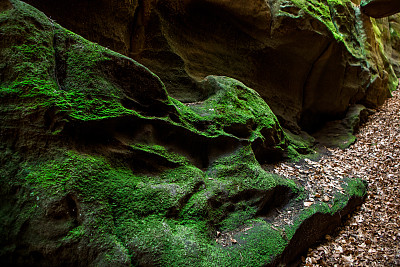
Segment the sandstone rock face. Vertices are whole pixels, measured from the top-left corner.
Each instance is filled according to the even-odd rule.
[[[314,137],[318,140],[319,144],[323,145],[327,147],[339,147],[343,149],[347,148],[357,140],[355,135],[359,129],[360,125],[361,125],[367,121],[368,117],[372,111],[368,110],[363,106],[358,104],[350,107],[344,119],[336,121],[331,121],[326,124],[324,128],[314,134]]]
[[[131,39],[135,35],[134,30],[136,10],[139,4],[137,0],[110,1],[106,0],[93,1],[89,0],[55,1],[47,0],[41,1],[35,0],[25,1],[34,5],[45,12],[51,18],[57,22],[61,22],[66,27],[76,32],[81,33],[87,38],[95,42],[100,43],[104,46],[121,53],[127,54],[131,46]]]
[[[371,19],[372,23],[373,21],[375,35],[376,35],[378,47],[380,51],[380,54],[387,58],[387,60],[391,65],[397,77],[400,77],[400,55],[399,57],[400,49],[400,13],[395,15],[375,20]]]
[[[12,8],[12,6],[10,2],[8,1],[10,0],[0,0],[0,12],[7,10]]]
[[[343,180],[343,186],[331,206],[321,201],[304,208],[303,201],[311,193],[299,183],[270,173],[263,164],[308,152],[307,144],[292,134],[286,133],[261,94],[235,79],[224,76],[207,76],[196,83],[198,101],[183,102],[170,96],[163,81],[146,67],[134,60],[85,39],[61,26],[41,12],[24,2],[12,0],[13,8],[0,12],[0,165],[0,212],[2,219],[0,226],[0,266],[262,266],[295,265],[309,246],[333,229],[361,202],[366,194],[364,184],[359,180]],[[266,4],[250,5],[244,13],[227,1],[208,1],[207,5],[220,5],[223,10],[229,8],[232,14],[247,14],[238,23],[243,26],[253,22],[260,26],[246,33],[256,38],[265,25],[265,16],[270,17]],[[181,2],[159,2],[160,11],[175,10],[173,21],[192,8]],[[106,12],[136,5],[134,1],[124,1]],[[221,40],[204,40],[204,43],[215,42],[215,53],[227,53],[219,46]],[[194,54],[181,48],[175,55],[187,55],[190,63]],[[168,32],[175,33],[174,25],[162,22]],[[280,215],[290,210],[290,224]],[[122,31],[107,40],[122,40]],[[168,39],[169,50],[179,48],[169,43],[176,39]],[[258,17],[252,16],[254,10],[263,10]],[[89,1],[75,4],[83,8]],[[219,35],[225,27],[215,29]],[[104,21],[100,26],[110,26]]]
[[[362,1],[362,11],[367,15],[376,18],[380,18],[390,16],[395,14],[396,13],[400,12],[400,2],[396,0],[364,0],[366,1]]]
[[[391,51],[387,51],[388,54],[390,58],[390,61],[397,76],[398,77],[400,77],[400,14],[396,14],[388,18],[389,26],[390,39],[390,43],[392,48]]]
[[[205,97],[198,82],[208,75],[222,75],[236,78],[257,91],[269,105],[284,125],[296,132],[301,128],[312,131],[326,120],[343,116],[350,104],[361,103],[371,107],[381,104],[398,82],[388,58],[381,52],[383,45],[376,30],[374,21],[362,13],[358,7],[349,0],[335,1],[303,1],[299,0],[285,1],[281,0],[273,1],[258,0],[246,1],[211,0],[203,1],[188,0],[170,1],[166,0],[150,1],[127,1],[125,6],[116,1],[85,2],[88,16],[78,12],[71,18],[63,11],[74,5],[74,1],[62,1],[63,9],[56,8],[54,1],[28,0],[66,26],[90,39],[133,57],[156,73],[166,85],[167,90],[172,96],[185,102],[198,101]],[[83,19],[87,21],[86,25],[73,25]],[[117,33],[109,30],[110,25],[118,29]],[[100,20],[107,21],[107,27],[103,26]],[[116,36],[120,30],[125,33]],[[118,7],[118,12],[110,13]],[[115,38],[109,38],[111,32]]]
[[[381,25],[387,25],[390,27],[387,27],[385,33],[387,37],[385,40],[389,45],[385,45],[385,52],[389,59],[393,67],[394,72],[396,73],[397,77],[400,77],[400,48],[399,50],[400,44],[400,13],[386,18],[381,19],[382,23]]]

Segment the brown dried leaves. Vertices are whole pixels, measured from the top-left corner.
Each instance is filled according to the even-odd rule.
[[[322,190],[329,198],[331,190],[338,184],[328,178],[332,173],[350,177],[359,177],[368,181],[369,189],[367,200],[355,214],[338,232],[335,238],[327,237],[325,242],[318,247],[309,250],[307,257],[303,259],[303,266],[400,266],[400,202],[399,198],[400,178],[400,92],[396,91],[390,99],[370,118],[368,123],[363,127],[358,135],[358,141],[352,146],[346,150],[334,149],[330,150],[331,156],[322,158],[318,163],[309,163],[314,166],[315,171],[306,170],[315,182],[310,184],[311,190],[320,196]],[[321,173],[325,174],[321,180]]]
[[[392,97],[375,114],[371,116],[368,123],[362,127],[357,137],[357,142],[346,150],[336,149],[328,149],[331,155],[322,157],[318,162],[307,160],[301,164],[282,163],[275,167],[276,173],[301,183],[309,191],[309,196],[304,202],[304,206],[308,207],[317,201],[323,201],[329,204],[333,199],[335,192],[343,192],[340,183],[341,178],[348,177],[360,178],[368,181],[369,187],[367,200],[361,207],[338,232],[335,238],[326,235],[326,241],[321,245],[309,250],[307,257],[303,258],[303,266],[400,266],[400,201],[399,197],[400,175],[400,91],[395,91]]]

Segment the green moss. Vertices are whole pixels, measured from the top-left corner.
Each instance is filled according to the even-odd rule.
[[[61,240],[66,241],[72,241],[77,240],[85,236],[85,230],[83,226],[80,226],[76,227],[69,232],[67,236],[66,236]]]
[[[400,27],[398,27],[396,23],[390,23],[389,27],[391,42],[395,44],[399,42],[400,40]]]
[[[135,225],[125,225],[125,228],[134,228],[138,231],[127,240],[128,246],[135,250],[139,250],[144,252],[144,258],[148,257],[147,262],[159,266],[180,266],[184,265],[193,266],[215,266],[216,262],[220,266],[260,266],[271,261],[276,254],[282,252],[287,242],[279,231],[273,230],[270,225],[264,222],[260,222],[244,234],[240,234],[236,237],[239,244],[224,248],[216,243],[199,229],[198,224],[179,225],[170,220],[161,220],[155,217],[146,219]],[[135,264],[139,265],[144,262],[138,261]],[[162,254],[160,258],[153,256]]]
[[[297,230],[304,221],[309,218],[318,213],[326,214],[331,216],[343,209],[348,203],[350,199],[356,197],[361,198],[365,196],[366,192],[366,185],[362,180],[358,179],[350,179],[348,178],[342,181],[342,188],[344,189],[344,193],[336,193],[333,203],[329,203],[319,202],[312,205],[306,208],[300,212],[295,219],[293,225],[289,225],[285,227],[286,236],[290,239],[293,237]]]
[[[64,61],[65,75],[65,79],[59,82],[60,97],[55,104],[62,108],[69,111],[72,118],[83,120],[89,120],[100,119],[110,117],[117,117],[131,114],[138,115],[134,112],[126,109],[121,105],[122,91],[117,85],[106,79],[101,67],[111,60],[111,53],[105,48],[90,42],[62,28],[57,25],[57,29],[55,33],[57,40],[56,52]],[[66,47],[65,43],[72,44]]]
[[[210,96],[202,102],[192,103],[186,105],[176,100],[172,100],[182,115],[184,121],[193,128],[193,126],[207,136],[230,135],[247,138],[251,141],[263,136],[260,132],[263,128],[280,128],[277,119],[269,107],[257,92],[247,87],[242,83],[231,78],[224,77],[208,76],[202,85],[210,92]]]
[[[363,6],[365,6],[371,2],[375,0],[362,0],[360,5]]]
[[[34,158],[21,158],[13,151],[6,147],[0,155],[1,162],[5,162],[5,169],[0,170],[5,186],[0,190],[8,195],[13,184],[26,190],[24,209],[17,223],[22,225],[25,219],[41,212],[45,213],[49,205],[71,195],[76,198],[83,216],[79,218],[81,225],[73,227],[65,236],[60,237],[60,244],[79,242],[99,249],[108,263],[117,261],[120,256],[129,254],[134,265],[184,266],[259,266],[269,263],[284,250],[291,236],[281,230],[277,230],[264,220],[257,217],[260,201],[278,188],[295,193],[303,191],[294,182],[266,172],[256,159],[251,143],[261,139],[274,147],[285,147],[287,137],[291,142],[290,151],[308,150],[308,143],[289,135],[284,135],[276,118],[268,106],[256,92],[236,80],[225,77],[208,77],[203,85],[210,94],[208,98],[198,103],[184,104],[169,97],[162,103],[172,108],[168,111],[179,118],[173,120],[163,113],[162,117],[146,116],[135,110],[125,108],[121,103],[126,96],[118,82],[107,78],[101,67],[113,61],[128,61],[138,67],[146,69],[132,60],[87,41],[63,28],[22,2],[14,1],[16,9],[0,14],[1,33],[18,41],[1,50],[0,68],[7,69],[7,77],[0,85],[0,96],[9,100],[2,111],[6,110],[22,114],[27,111],[41,115],[51,106],[65,113],[68,121],[77,121],[85,127],[88,121],[95,120],[100,123],[110,118],[127,117],[151,121],[161,120],[186,133],[190,131],[204,139],[225,136],[235,141],[236,150],[212,159],[206,170],[197,168],[184,156],[172,152],[163,146],[152,144],[129,144],[129,162],[114,156],[97,156],[55,147],[66,142],[55,131],[51,137],[43,137],[51,151]],[[301,216],[292,230],[299,226],[303,220],[316,212],[331,212],[342,207],[348,197],[362,193],[362,188],[358,183],[348,182],[348,196],[331,208],[324,204],[319,207],[314,206]],[[143,155],[173,162],[172,166],[144,174],[137,172],[135,163],[140,164],[142,159],[134,155]],[[230,231],[238,243],[225,247],[214,241],[217,230]],[[310,13],[312,8],[322,20],[328,20],[326,7],[322,4],[302,2]],[[29,23],[23,22],[27,15],[33,20]],[[7,215],[8,208],[0,211]],[[58,138],[53,144],[52,138]]]
[[[287,157],[290,161],[297,162],[303,158],[311,158],[315,156],[316,156],[315,152],[312,148],[314,147],[315,139],[312,137],[308,135],[300,136],[302,135],[296,135],[287,130],[285,130],[285,134],[286,138],[287,139],[289,144],[287,150]]]
[[[220,258],[222,266],[238,265],[244,257],[245,266],[257,266],[269,261],[273,255],[283,250],[284,244],[281,234],[265,225],[259,226],[256,234],[243,237],[243,244],[238,251],[237,246],[224,250],[213,238],[213,223],[220,221],[221,228],[234,230],[245,225],[252,225],[261,221],[254,220],[256,210],[251,201],[241,201],[236,204],[236,210],[227,216],[225,211],[218,214],[210,208],[208,201],[213,195],[217,195],[221,186],[229,189],[232,196],[247,189],[269,190],[281,182],[278,177],[269,175],[257,165],[249,147],[241,149],[233,155],[223,157],[211,168],[207,175],[211,179],[206,179],[203,172],[188,164],[151,177],[133,174],[129,168],[108,161],[104,158],[70,152],[46,162],[25,164],[18,177],[26,181],[26,185],[36,191],[49,194],[65,195],[69,192],[77,192],[83,204],[98,203],[95,211],[86,215],[92,218],[81,227],[74,229],[64,238],[65,242],[79,239],[94,231],[101,236],[95,238],[111,239],[114,234],[129,251],[134,258],[138,250],[142,255],[148,253],[154,264],[166,266],[180,266],[185,262],[195,266],[210,266],[215,264],[216,257]],[[237,165],[240,174],[235,174],[236,170],[223,168],[228,163]],[[164,154],[164,149],[154,146],[152,150]],[[254,161],[245,168],[243,161]],[[185,196],[189,196],[188,202],[180,202]],[[167,219],[172,210],[176,217]],[[265,239],[256,239],[256,236],[265,236]],[[139,264],[146,256],[137,259]],[[198,188],[199,183],[204,183],[203,187]],[[144,147],[138,144],[138,148]],[[261,173],[254,175],[256,171]]]
[[[263,170],[256,160],[250,146],[240,148],[234,153],[216,160],[210,167],[206,173],[209,178],[206,182],[207,189],[204,194],[207,194],[213,203],[217,203],[214,208],[206,210],[211,224],[215,225],[222,231],[230,231],[235,230],[247,224],[255,219],[259,203],[278,186],[286,187],[286,190],[296,193],[300,191],[293,181],[290,181],[269,173]],[[201,213],[204,214],[204,209]]]
[[[223,182],[226,190],[228,190],[230,195],[233,195],[243,190],[257,189],[264,190],[269,190],[278,184],[278,177],[268,173],[263,170],[255,158],[254,154],[250,146],[245,146],[238,149],[235,153],[218,159],[210,166],[207,172],[207,176],[217,180],[217,182]]]
[[[322,1],[314,0],[309,1],[303,0],[291,0],[294,4],[303,10],[308,14],[324,24],[330,31],[335,39],[340,42],[343,41],[343,36],[338,30],[333,21],[332,16],[329,5],[328,5]],[[348,2],[350,1],[345,1],[338,0],[332,1],[327,1],[330,5],[333,1],[336,5],[337,4],[343,5],[344,2]]]
[[[388,84],[389,86],[389,91],[392,92],[397,89],[398,85],[399,85],[399,80],[396,76],[393,69],[392,65],[389,62],[389,60],[385,51],[385,45],[386,41],[384,38],[384,32],[381,31],[385,29],[380,28],[377,22],[374,18],[371,18],[372,27],[375,34],[375,40],[378,46],[378,52],[384,62],[382,63],[385,65],[386,69],[385,71],[389,71],[390,72]],[[384,70],[382,69],[378,69],[379,73],[380,73]],[[379,75],[382,77],[385,75]]]
[[[183,156],[179,154],[168,151],[165,147],[158,145],[153,144],[149,145],[141,144],[135,144],[131,147],[135,150],[146,152],[148,153],[157,155],[163,157],[169,161],[175,163],[179,163],[184,165],[189,163],[188,159]]]
[[[244,225],[246,225],[247,222],[255,217],[257,210],[257,208],[253,206],[253,207],[248,205],[248,203],[242,202],[243,203],[238,203],[236,208],[238,209],[234,212],[228,215],[220,224],[220,229],[223,231],[230,231],[235,230]]]
[[[139,218],[151,214],[165,214],[167,210],[173,207],[179,206],[178,200],[193,189],[195,185],[202,179],[202,175],[200,171],[194,167],[186,166],[167,171],[156,177],[150,177],[143,175],[134,175],[130,169],[123,166],[113,166],[104,158],[81,154],[74,152],[68,152],[54,160],[40,163],[26,163],[20,172],[20,176],[28,183],[30,187],[41,189],[54,194],[65,193],[72,191],[77,192],[81,195],[84,201],[90,201],[109,202],[111,209],[114,210],[116,217],[122,220],[127,217],[134,218]]]
[[[52,40],[51,28],[49,20],[41,13],[37,13],[33,8],[17,1],[13,3],[15,8],[3,13],[0,17],[0,23],[2,26],[0,29],[0,35],[5,36],[3,40],[5,44],[10,45],[1,49],[0,56],[1,61],[5,63],[3,69],[7,76],[0,85],[0,96],[3,98],[11,98],[20,97],[25,108],[35,108],[41,101],[49,99],[55,95],[54,91],[56,87],[54,81],[52,81],[50,72],[54,65],[53,62],[54,52],[51,46]],[[43,29],[38,29],[33,24],[27,22],[28,18],[42,25]],[[29,105],[25,97],[31,100]]]
[[[134,251],[141,251],[146,259],[147,264],[151,264],[159,266],[180,266],[187,263],[190,266],[199,266],[203,258],[206,256],[211,243],[209,238],[202,230],[198,223],[194,224],[188,224],[184,225],[175,223],[173,220],[169,220],[155,216],[151,216],[144,219],[136,221],[126,221],[122,224],[120,229],[124,232],[123,236],[128,247]],[[142,262],[138,260],[136,264],[140,266]],[[130,229],[129,233],[125,229]]]
[[[342,186],[346,193],[348,197],[364,197],[366,194],[367,186],[366,181],[364,181],[358,178],[356,179],[350,179],[348,178],[344,180],[344,185]]]
[[[363,23],[362,15],[360,9],[355,6],[350,0],[329,0],[325,1],[313,0],[290,0],[296,5],[309,15],[322,23],[332,35],[337,42],[343,44],[349,53],[355,58],[363,62],[368,56],[370,48],[368,48],[369,45],[366,39],[365,25]]]
[[[32,7],[20,1],[13,1],[15,8],[2,14],[0,18],[1,27],[0,33],[14,40],[6,43],[10,46],[2,49],[0,56],[1,62],[7,62],[3,67],[9,75],[0,86],[0,96],[10,98],[20,97],[22,101],[12,108],[35,111],[39,108],[55,107],[68,114],[69,118],[86,121],[130,115],[142,118],[136,111],[124,108],[121,103],[123,96],[122,91],[118,84],[111,80],[106,78],[106,74],[102,72],[103,68],[111,59],[123,61],[130,61],[140,68],[146,69],[132,60],[89,41],[63,28]],[[35,22],[28,24],[28,20]],[[170,104],[167,100],[166,105]]]

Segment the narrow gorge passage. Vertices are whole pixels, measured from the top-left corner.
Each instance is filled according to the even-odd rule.
[[[336,232],[333,236],[326,236],[324,242],[309,250],[307,257],[304,257],[302,266],[400,266],[400,209],[399,196],[400,176],[399,172],[400,162],[400,93],[397,89],[389,100],[373,114],[357,135],[357,141],[347,149],[328,149],[329,153],[316,162],[309,160],[293,164],[283,163],[275,167],[275,172],[290,177],[300,177],[313,194],[308,197],[313,201],[329,201],[332,196],[328,193],[334,190],[340,190],[338,178],[345,177],[360,178],[368,182],[368,195],[364,204]]]

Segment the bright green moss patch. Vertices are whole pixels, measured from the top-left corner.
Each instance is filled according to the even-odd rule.
[[[209,168],[206,175],[223,182],[230,195],[232,195],[242,190],[258,189],[263,190],[269,190],[278,184],[277,177],[264,171],[256,160],[250,146],[246,146],[240,148],[234,153],[225,157],[222,157],[214,162]]]
[[[228,215],[220,224],[220,229],[223,231],[231,231],[243,226],[244,224],[245,226],[249,219],[250,220],[254,218],[257,212],[257,208],[253,206],[251,206],[247,203],[244,200],[242,203],[238,203],[236,209],[238,210]]]
[[[362,22],[362,16],[360,10],[349,0],[330,0],[326,1],[314,0],[290,0],[296,5],[309,15],[324,24],[328,30],[336,40],[336,42],[343,43],[350,54],[360,60],[364,60],[368,49],[365,46],[365,28]]]
[[[262,221],[256,219],[258,197],[251,196],[230,204],[235,206],[234,210],[228,209],[226,205],[216,209],[210,206],[210,198],[224,200],[218,197],[221,193],[226,194],[229,199],[249,190],[258,190],[262,192],[272,190],[276,185],[289,183],[277,177],[266,173],[257,163],[249,147],[244,147],[232,155],[223,157],[212,166],[207,174],[187,163],[177,168],[171,169],[154,176],[136,175],[120,162],[109,162],[103,157],[86,155],[75,152],[67,152],[55,159],[39,163],[25,164],[18,177],[26,181],[26,186],[37,192],[42,192],[37,196],[46,200],[46,195],[54,199],[67,194],[77,194],[82,206],[101,206],[93,213],[87,213],[89,221],[78,227],[71,230],[63,240],[68,243],[85,237],[93,231],[108,240],[115,235],[129,251],[136,263],[140,265],[144,261],[165,266],[179,266],[187,261],[193,266],[212,266],[219,257],[222,266],[228,266],[244,261],[249,265],[257,266],[270,261],[275,254],[283,250],[285,241],[281,235],[266,225],[257,227],[257,234],[245,236],[241,247],[234,246],[224,249],[214,240],[215,226],[222,230],[237,230],[247,225],[251,226]],[[166,150],[157,146],[136,145],[135,149],[145,149],[161,154]],[[142,256],[135,258],[139,250]],[[232,168],[224,167],[232,164]]]
[[[347,195],[351,197],[353,196],[356,197],[364,197],[366,193],[367,187],[367,186],[366,182],[358,178],[359,179],[346,179],[345,178],[343,187]]]
[[[397,89],[397,88],[399,84],[399,80],[396,76],[394,72],[393,68],[391,64],[389,64],[389,60],[385,50],[386,41],[384,38],[385,34],[383,31],[387,29],[383,28],[380,28],[378,23],[377,23],[376,19],[372,18],[370,18],[371,20],[372,26],[374,33],[375,39],[378,46],[378,51],[380,55],[387,65],[391,73],[392,74],[388,76],[389,82],[389,91],[392,92]],[[392,41],[395,43],[395,40]]]
[[[197,224],[190,224],[182,225],[170,220],[160,220],[162,218],[152,217],[136,223],[128,224],[124,225],[123,229],[138,229],[131,233],[126,233],[122,236],[130,236],[126,241],[129,247],[133,250],[141,251],[143,258],[135,261],[136,265],[144,264],[144,262],[159,266],[180,266],[184,265],[193,266],[227,266],[260,266],[272,261],[273,257],[284,249],[286,242],[279,231],[274,230],[265,222],[260,222],[250,230],[246,232],[246,235],[242,234],[237,237],[239,243],[225,248],[215,243],[215,240],[203,232],[204,230]]]
[[[263,222],[257,224],[250,230],[246,231],[247,235],[240,234],[236,237],[240,240],[240,246],[232,247],[230,250],[234,257],[231,263],[234,266],[261,266],[267,263],[271,263],[276,255],[279,255],[284,249],[287,244],[287,241],[280,231],[274,230],[269,223]]]
[[[122,93],[121,88],[110,80],[105,78],[105,74],[102,71],[104,65],[111,60],[109,50],[96,44],[90,42],[59,27],[56,32],[57,44],[55,48],[58,59],[57,73],[61,96],[57,103],[62,108],[70,111],[70,116],[80,120],[90,120],[122,116],[136,113],[126,109],[121,105]]]
[[[330,31],[336,40],[341,41],[343,40],[343,37],[334,24],[331,13],[329,5],[321,1],[315,0],[308,1],[304,0],[291,0],[293,3],[303,10],[308,14],[324,24]],[[334,2],[340,4],[347,1],[342,1],[327,1],[330,2]]]
[[[315,156],[315,152],[313,149],[315,143],[315,139],[308,135],[299,136],[301,135],[296,135],[287,130],[285,130],[285,134],[286,138],[287,139],[289,144],[287,150],[287,156],[289,160],[296,162],[305,157],[309,158]]]
[[[34,225],[38,221],[46,222],[56,234],[42,237],[44,243],[56,243],[54,251],[64,245],[67,249],[75,245],[73,253],[80,254],[80,248],[93,249],[84,255],[99,254],[90,264],[153,266],[260,266],[270,263],[281,253],[303,221],[318,212],[331,213],[343,208],[351,196],[363,196],[362,183],[348,180],[346,189],[348,193],[330,206],[324,203],[305,210],[290,229],[277,228],[271,224],[279,211],[302,200],[305,191],[292,181],[267,172],[260,165],[264,149],[266,154],[284,150],[289,142],[289,154],[294,157],[310,151],[311,142],[283,132],[275,116],[259,94],[232,78],[208,76],[200,85],[209,96],[201,102],[184,104],[168,96],[161,81],[145,67],[130,59],[85,40],[58,25],[22,2],[13,1],[15,8],[0,15],[0,33],[7,37],[0,52],[0,69],[3,74],[0,86],[0,96],[6,100],[0,112],[7,115],[8,123],[0,128],[6,142],[0,154],[0,159],[4,166],[0,171],[4,185],[0,193],[11,197],[1,210],[9,225],[16,217],[18,227],[7,242],[14,242],[23,225]],[[324,4],[302,2],[305,7],[323,20],[329,21],[329,14]],[[46,129],[59,122],[65,123],[50,135]],[[20,128],[14,127],[19,118],[25,118]],[[20,197],[17,208],[13,207],[14,196]],[[10,215],[10,210],[19,212],[19,207],[23,207],[18,215]],[[188,148],[181,145],[179,138],[185,139]],[[202,160],[201,169],[193,165]],[[37,239],[26,243],[37,245]],[[144,124],[149,130],[141,132]]]
[[[0,19],[1,28],[0,29],[0,35],[4,36],[3,42],[5,45],[0,52],[0,61],[4,63],[2,68],[3,76],[2,84],[0,82],[0,97],[20,97],[32,99],[30,104],[34,107],[42,101],[55,96],[55,91],[56,87],[54,82],[51,78],[51,71],[54,66],[53,60],[54,52],[51,46],[52,42],[52,34],[50,30],[50,22],[43,14],[35,12],[34,8],[17,1],[14,4],[15,8],[1,14]],[[35,28],[34,24],[28,23],[27,18],[35,21],[43,27],[42,29]],[[25,107],[29,107],[25,101]]]
[[[201,178],[201,176],[195,174],[196,170],[189,167],[178,168],[173,171],[168,171],[156,177],[150,177],[143,175],[134,175],[131,170],[124,166],[114,167],[102,157],[95,157],[72,152],[68,152],[64,156],[52,161],[40,164],[36,164],[24,169],[28,173],[24,179],[28,181],[31,185],[38,187],[49,188],[51,192],[64,192],[75,191],[82,195],[86,201],[110,201],[117,204],[115,212],[118,212],[118,217],[127,215],[137,217],[153,214],[165,213],[168,209],[178,205],[178,200],[188,193]]]
[[[135,150],[143,151],[149,153],[161,156],[172,162],[176,163],[187,164],[189,163],[188,159],[181,155],[176,153],[170,152],[164,147],[162,146],[153,144],[153,145],[136,144],[131,147]]]
[[[83,226],[79,226],[71,230],[68,234],[68,235],[63,238],[63,241],[69,241],[78,240],[84,236],[85,236],[85,230]]]
[[[301,190],[291,181],[283,179],[278,176],[265,172],[255,159],[250,146],[240,148],[234,153],[228,156],[223,157],[213,163],[207,172],[208,181],[206,181],[207,188],[206,193],[211,201],[212,209],[209,209],[209,219],[218,226],[221,231],[230,231],[235,230],[257,218],[257,214],[261,212],[262,206],[259,205],[264,201],[268,201],[268,199],[279,186],[284,188],[282,194],[286,191],[290,191],[296,193]]]
[[[175,100],[174,103],[177,107],[185,120],[188,124],[193,125],[200,131],[209,136],[213,136],[227,134],[236,136],[240,138],[247,138],[252,141],[258,137],[262,137],[260,131],[264,128],[271,128],[275,127],[280,128],[279,123],[269,107],[257,92],[247,87],[242,83],[231,78],[224,77],[208,76],[202,84],[210,94],[208,98],[201,102],[191,103],[186,105]]]
[[[158,216],[150,216],[138,221],[127,220],[123,222],[119,228],[124,240],[131,251],[137,251],[143,254],[143,257],[132,261],[137,265],[150,264],[160,266],[180,266],[183,264],[189,264],[189,266],[198,266],[209,251],[211,240],[204,231],[199,223],[182,225],[177,223],[173,220],[166,219]]]
[[[3,36],[7,36],[5,40],[5,46],[1,51],[0,56],[1,62],[7,63],[0,67],[5,74],[4,81],[0,85],[0,96],[10,98],[20,97],[25,99],[15,108],[35,110],[39,108],[55,107],[67,113],[70,118],[86,121],[130,115],[141,117],[135,110],[125,108],[121,102],[124,97],[123,89],[117,78],[110,74],[110,68],[119,68],[123,70],[127,65],[131,64],[140,71],[146,72],[158,82],[158,78],[144,67],[130,59],[91,42],[63,28],[30,6],[15,0],[15,8],[3,14],[0,18],[1,27],[0,32]],[[169,101],[165,100],[165,105],[170,105]],[[28,24],[28,17],[33,23]],[[124,61],[130,61],[126,65]]]

